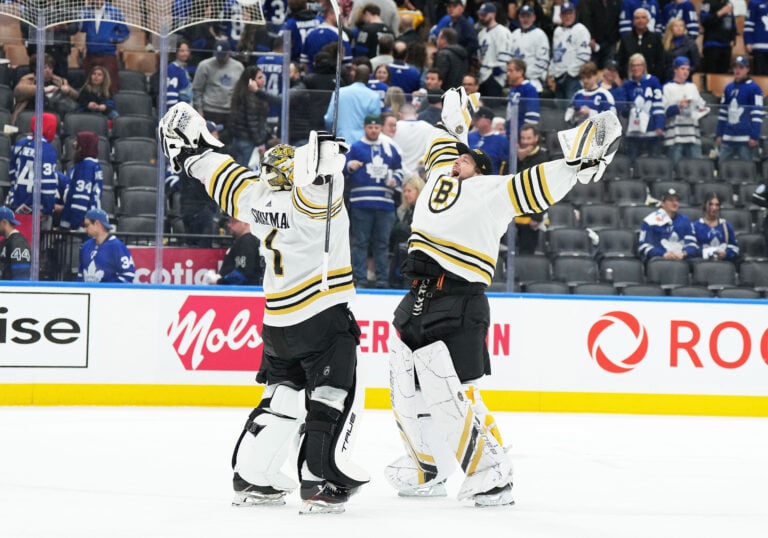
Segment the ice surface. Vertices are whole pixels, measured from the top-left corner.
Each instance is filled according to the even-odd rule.
[[[661,537],[768,537],[768,419],[565,414],[503,413],[495,414],[515,464],[515,507],[477,509],[454,499],[462,477],[455,474],[449,482],[448,499],[399,499],[383,477],[383,467],[402,451],[390,411],[365,411],[356,460],[370,470],[373,481],[350,501],[343,515],[298,516],[298,493],[291,494],[285,507],[231,508],[231,449],[250,410],[229,408],[0,407],[0,538],[155,538],[335,537],[348,538],[408,537],[429,538],[486,536],[590,538]]]

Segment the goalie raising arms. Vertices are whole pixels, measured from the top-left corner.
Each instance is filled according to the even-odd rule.
[[[360,421],[354,408],[359,327],[346,303],[354,296],[349,243],[349,222],[342,198],[346,144],[326,134],[310,133],[308,145],[296,149],[287,145],[277,145],[265,153],[259,174],[237,164],[229,155],[215,151],[223,145],[209,134],[204,119],[190,106],[181,102],[169,110],[160,122],[159,132],[165,154],[176,172],[183,170],[191,177],[202,182],[211,198],[230,216],[249,223],[253,234],[259,238],[266,263],[264,285],[266,300],[263,333],[263,360],[256,380],[266,384],[260,405],[252,411],[237,442],[233,456],[235,505],[284,504],[283,496],[297,487],[294,481],[281,471],[296,432],[303,425],[298,461],[302,506],[299,513],[342,512],[348,497],[370,478],[348,459]],[[328,287],[322,286],[320,259],[324,257],[327,206],[331,198],[331,232],[328,255]]]
[[[386,477],[402,496],[445,496],[445,482],[458,463],[466,476],[458,493],[459,500],[470,499],[478,506],[512,505],[512,466],[502,444],[501,436],[477,388],[478,379],[490,373],[490,358],[485,341],[490,321],[490,308],[484,291],[493,278],[500,239],[515,216],[542,212],[565,196],[577,182],[599,181],[620,142],[621,126],[615,114],[606,111],[575,128],[558,134],[565,158],[547,162],[508,176],[493,175],[489,157],[480,150],[469,150],[465,142],[477,94],[467,95],[462,88],[448,90],[443,97],[442,122],[434,129],[433,138],[425,156],[427,182],[416,203],[404,272],[413,284],[394,313],[394,325],[401,337],[390,342],[390,384],[393,410],[407,454],[386,467]]]

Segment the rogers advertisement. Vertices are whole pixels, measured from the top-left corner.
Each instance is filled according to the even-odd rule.
[[[201,249],[171,248],[165,247],[163,251],[163,268],[161,279],[156,283],[179,285],[177,284],[198,285],[203,284],[203,278],[207,271],[212,270],[218,272],[227,249]],[[135,283],[153,283],[153,277],[155,273],[155,249],[151,247],[130,247],[136,270]]]

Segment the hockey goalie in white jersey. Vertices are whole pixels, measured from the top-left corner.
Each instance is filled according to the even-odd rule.
[[[281,470],[300,426],[302,430],[298,461],[302,513],[342,512],[348,497],[369,480],[368,475],[349,460],[360,420],[354,406],[356,383],[356,348],[359,341],[359,328],[346,302],[354,296],[349,243],[349,221],[343,202],[344,181],[341,172],[345,162],[346,145],[327,134],[309,133],[310,144],[299,148],[279,144],[265,154],[259,174],[238,164],[228,155],[216,151],[222,144],[209,135],[203,118],[187,104],[181,102],[169,110],[161,121],[159,131],[164,151],[174,169],[202,182],[211,198],[230,216],[249,223],[252,233],[261,240],[261,252],[266,261],[264,284],[266,303],[262,336],[264,353],[257,381],[267,384],[260,405],[252,411],[237,442],[233,457],[235,505],[284,504],[283,497],[298,485]],[[331,221],[329,249],[325,258],[324,244],[329,196]],[[324,281],[322,267],[328,270]]]
[[[485,341],[491,319],[485,289],[493,280],[500,239],[515,216],[542,212],[565,196],[577,182],[599,181],[618,148],[622,130],[617,116],[607,111],[573,129],[557,133],[565,158],[547,162],[508,176],[493,175],[489,157],[480,150],[468,150],[466,136],[478,95],[468,95],[463,88],[449,90],[443,97],[442,123],[437,126],[425,157],[427,182],[416,203],[404,272],[413,284],[395,311],[393,323],[401,338],[391,340],[390,379],[393,410],[407,454],[386,467],[385,475],[401,496],[445,496],[445,481],[458,464],[466,476],[458,492],[459,500],[470,499],[478,506],[498,506],[512,504],[512,465],[502,443],[501,435],[477,388],[478,379],[490,373],[490,359]]]

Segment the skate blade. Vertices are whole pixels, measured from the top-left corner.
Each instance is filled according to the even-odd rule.
[[[411,498],[422,498],[445,497],[448,495],[444,484],[440,483],[432,486],[399,491],[398,492],[398,497]]]
[[[494,507],[511,506],[515,504],[512,494],[512,489],[510,485],[500,491],[492,494],[478,494],[473,497],[475,503],[475,507],[484,508]]]
[[[258,495],[250,494],[236,494],[232,501],[232,506],[237,507],[264,506],[278,506],[285,505],[285,493],[278,493],[280,494],[266,495],[262,494]]]
[[[325,514],[339,514],[345,511],[344,503],[329,503],[322,501],[310,501],[308,500],[303,502],[302,506],[299,509],[299,515]]]

